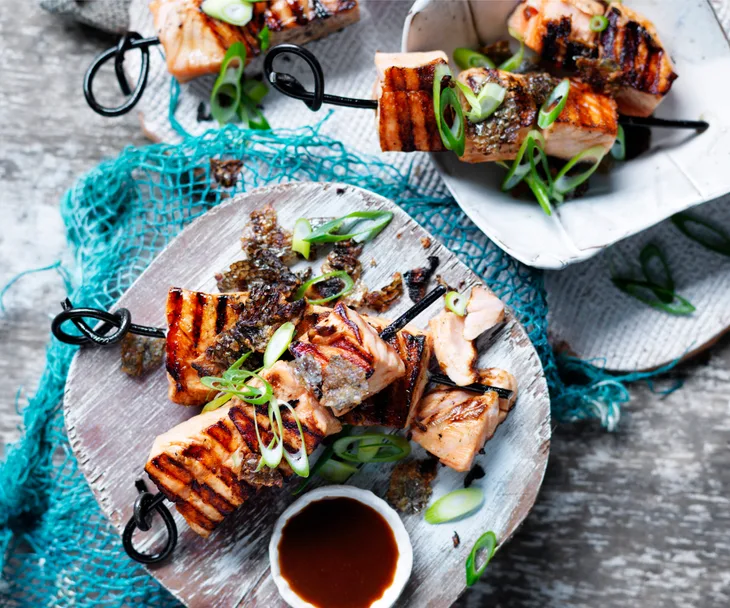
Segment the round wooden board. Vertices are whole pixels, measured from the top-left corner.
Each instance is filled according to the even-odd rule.
[[[487,501],[477,513],[461,521],[439,526],[426,525],[421,514],[403,518],[414,547],[414,571],[398,606],[447,607],[465,590],[464,560],[476,539],[486,530],[493,530],[502,543],[511,536],[532,508],[544,475],[549,450],[550,428],[549,394],[539,359],[523,327],[509,313],[507,323],[480,346],[480,366],[501,367],[514,373],[520,386],[517,405],[478,458],[487,475],[474,483],[484,489]],[[167,289],[172,286],[215,292],[214,274],[242,256],[239,237],[251,211],[273,203],[282,225],[290,228],[298,217],[339,216],[354,210],[388,209],[396,214],[388,227],[362,254],[365,283],[374,289],[386,284],[394,273],[423,265],[428,254],[440,257],[439,273],[451,284],[467,287],[480,280],[434,237],[426,250],[420,239],[431,236],[390,201],[367,191],[338,184],[298,183],[260,189],[231,199],[194,222],[168,246],[120,299],[119,306],[129,308],[136,323],[164,327]],[[132,512],[136,491],[132,482],[140,476],[154,438],[200,411],[171,403],[167,398],[167,380],[162,369],[138,380],[120,372],[120,352],[116,349],[81,348],[73,362],[66,389],[64,409],[69,438],[82,469],[102,509],[120,531]],[[186,606],[227,608],[237,606],[284,606],[269,574],[267,546],[275,520],[293,500],[288,487],[280,491],[262,491],[226,520],[208,540],[200,538],[175,514],[181,537],[170,561],[148,570]],[[350,482],[383,496],[387,490],[390,465],[369,465]],[[433,486],[435,498],[462,485],[463,475],[442,467]],[[405,296],[387,315],[394,318],[410,306],[410,301]],[[147,535],[140,546],[149,548],[160,542],[161,532]],[[429,317],[437,314],[437,305],[417,318],[416,325],[424,327]],[[457,530],[462,544],[455,549],[451,540]],[[418,448],[416,456],[426,455]]]

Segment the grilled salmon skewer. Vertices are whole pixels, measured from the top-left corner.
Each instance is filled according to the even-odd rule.
[[[186,81],[199,76],[218,72],[227,50],[234,42],[242,42],[246,48],[248,61],[260,53],[259,34],[264,27],[269,27],[271,45],[287,42],[300,44],[322,38],[359,20],[359,0],[271,0],[264,2],[257,2],[253,5],[254,17],[246,26],[239,27],[211,17],[201,10],[202,0],[153,0],[150,5],[157,34],[164,48],[169,72],[180,81]]]
[[[508,26],[518,34],[528,47],[540,55],[546,61],[559,68],[580,71],[586,80],[599,87],[614,90],[619,112],[628,116],[649,117],[669,91],[677,76],[670,58],[663,45],[653,24],[636,12],[619,2],[606,3],[595,0],[523,0],[515,9],[508,21]],[[590,22],[594,16],[605,17],[607,24],[602,32],[591,31]]]

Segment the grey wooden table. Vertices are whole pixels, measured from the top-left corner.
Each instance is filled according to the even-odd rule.
[[[679,370],[686,380],[684,387],[664,399],[644,386],[635,386],[618,431],[609,435],[590,425],[557,427],[545,483],[534,512],[490,567],[487,583],[464,599],[467,605],[537,607],[730,606],[730,340],[726,339]],[[144,144],[135,115],[113,120],[99,118],[86,107],[80,88],[83,72],[94,55],[111,41],[87,30],[44,14],[31,2],[0,1],[0,259],[0,286],[21,271],[46,265],[65,257],[63,228],[57,212],[60,197],[76,176],[129,144]],[[49,320],[64,293],[60,279],[52,272],[26,276],[5,297],[6,312],[0,319],[0,445],[18,438],[19,417],[15,413],[16,391],[21,385],[31,395],[43,367]]]

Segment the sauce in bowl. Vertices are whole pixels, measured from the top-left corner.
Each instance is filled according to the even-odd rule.
[[[283,527],[278,547],[280,573],[297,595],[318,608],[367,608],[380,598],[393,583],[399,558],[399,550],[393,530],[384,517],[373,508],[356,499],[341,496],[315,500],[292,516]]]

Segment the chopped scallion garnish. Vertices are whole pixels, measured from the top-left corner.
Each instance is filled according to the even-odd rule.
[[[240,27],[249,23],[253,16],[253,6],[248,2],[244,0],[204,0],[200,8],[204,13],[213,18]]]
[[[445,64],[440,64],[435,67],[433,90],[434,113],[438,130],[445,149],[453,151],[459,156],[464,155],[465,145],[465,128],[463,110],[457,96],[450,85],[452,78],[451,69]],[[453,109],[453,122],[450,128],[448,125],[445,114],[449,107]],[[443,81],[447,76],[450,82],[443,89]]]
[[[519,51],[502,63],[499,67],[499,69],[504,71],[513,72],[519,69],[524,59],[525,49],[525,43],[521,36],[514,30],[510,28],[509,32],[511,36],[517,39],[520,43]]]
[[[519,184],[529,172],[531,166],[529,161],[530,157],[529,153],[534,148],[536,140],[541,146],[544,145],[544,139],[541,133],[536,130],[530,130],[526,136],[513,163],[503,181],[502,186],[502,190],[506,192],[510,190]]]
[[[506,94],[506,89],[495,83],[488,83],[483,86],[478,95],[475,95],[470,87],[458,81],[457,85],[464,95],[471,107],[470,111],[466,113],[466,116],[471,122],[476,124],[485,120],[495,112],[503,104]]]
[[[221,125],[230,122],[236,117],[241,100],[241,81],[246,60],[246,49],[242,42],[236,42],[229,48],[224,57],[219,75],[213,87],[211,95],[211,114]]]
[[[310,235],[312,231],[311,223],[305,218],[299,218],[295,223],[292,235],[292,250],[302,255],[305,259],[309,259],[311,248],[311,242],[303,240]]]
[[[442,497],[432,504],[425,512],[425,521],[430,524],[438,524],[448,522],[462,517],[473,512],[480,507],[484,499],[484,495],[481,489],[475,488],[464,488],[452,492]]]
[[[609,23],[608,19],[604,16],[598,15],[594,15],[591,19],[589,23],[589,27],[591,31],[596,32],[602,32],[608,27]]]
[[[403,459],[411,453],[410,443],[405,438],[395,435],[388,435],[380,433],[368,433],[360,435],[353,435],[340,438],[333,443],[334,453],[343,460],[353,462],[392,462]],[[360,448],[374,448],[378,447],[378,453],[373,456],[369,453],[366,461],[362,460],[360,454]]]
[[[460,316],[465,316],[468,301],[466,297],[455,291],[450,291],[445,296],[445,305],[448,310]]]
[[[260,51],[265,52],[270,46],[270,29],[268,26],[264,26],[258,35],[259,45]]]
[[[269,401],[268,412],[268,416],[270,424],[269,428],[273,438],[267,447],[263,442],[261,437],[257,420],[258,417],[255,405],[252,405],[252,414],[254,421],[255,432],[261,455],[261,459],[256,470],[261,470],[263,466],[267,466],[272,469],[278,467],[281,462],[284,453],[283,444],[283,425],[278,400],[272,396]]]
[[[358,472],[358,468],[354,465],[329,458],[322,466],[319,471],[319,475],[326,480],[335,483],[344,483],[353,475]]]
[[[730,235],[720,227],[710,222],[691,215],[686,213],[679,213],[672,216],[671,220],[678,229],[687,237],[708,249],[726,256],[730,256]]]
[[[350,293],[354,286],[354,282],[350,276],[344,271],[334,271],[336,272],[327,273],[314,278],[304,283],[298,290],[295,295],[296,300],[303,298],[310,287],[320,282],[335,278],[340,279],[344,285],[342,290],[331,296],[324,298],[311,300],[307,299],[310,304],[318,305],[327,303]]]
[[[304,435],[301,423],[293,407],[288,403],[283,403],[289,410],[297,425],[300,442],[300,447],[296,454],[290,454],[285,448],[283,451],[283,456],[291,468],[298,476],[306,478],[310,475],[309,461],[307,453]],[[282,444],[283,446],[283,437]]]
[[[490,58],[483,54],[471,49],[461,47],[454,50],[453,55],[455,62],[461,70],[466,70],[472,68],[495,68],[496,66]]]
[[[309,243],[332,243],[352,239],[358,242],[366,242],[373,239],[389,224],[393,217],[393,213],[389,211],[356,211],[325,223],[302,239]],[[354,231],[355,227],[363,222],[372,222],[363,229]],[[338,232],[346,225],[344,234]]]
[[[613,145],[611,149],[611,153],[612,157],[616,160],[621,161],[625,160],[626,156],[626,147],[625,132],[622,125],[620,123],[618,127],[616,140]]]
[[[553,90],[545,102],[540,109],[538,120],[538,125],[541,129],[545,129],[551,126],[557,119],[565,107],[568,99],[571,84],[569,79],[565,78]]]
[[[467,586],[472,586],[480,579],[496,550],[497,546],[497,540],[495,535],[492,531],[488,531],[477,540],[466,561],[466,580]],[[483,551],[484,554],[482,558],[482,565],[477,569],[476,564],[479,556],[478,553]]]
[[[585,150],[574,157],[563,167],[556,177],[554,183],[554,190],[563,195],[573,190],[590,178],[590,177],[597,169],[604,155],[604,148],[601,146],[594,146]],[[589,168],[577,175],[571,176],[566,175],[575,166],[588,160],[592,160],[594,161]]]
[[[294,324],[290,322],[285,322],[274,332],[267,345],[263,356],[264,369],[268,369],[272,367],[287,350],[292,341],[296,329]]]

